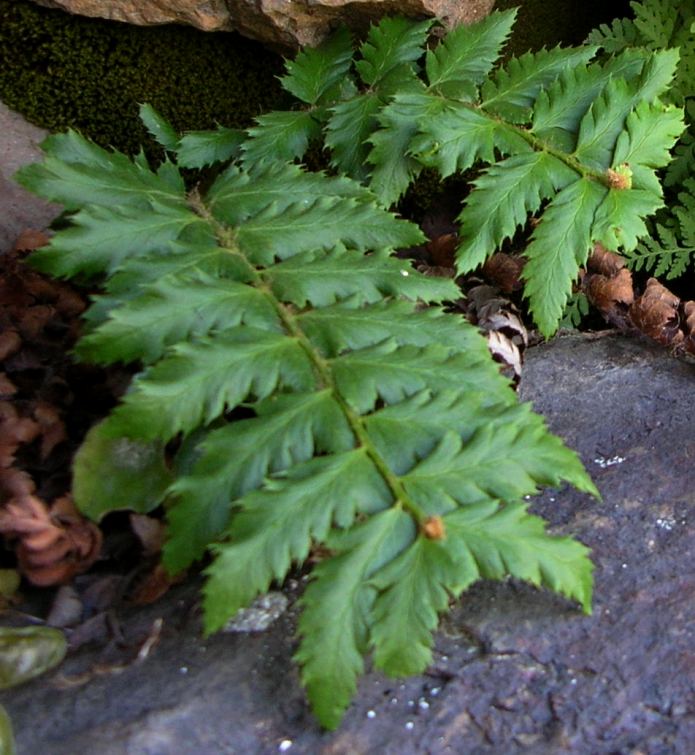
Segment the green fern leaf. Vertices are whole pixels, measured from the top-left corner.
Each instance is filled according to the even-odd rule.
[[[599,241],[607,248],[611,250],[623,249],[630,250],[635,248],[640,238],[647,235],[648,230],[643,218],[653,214],[663,203],[661,197],[650,192],[641,190],[622,190],[610,189],[596,213],[593,225],[593,239]]]
[[[458,171],[465,171],[478,161],[494,162],[496,149],[505,154],[520,152],[529,152],[532,148],[524,137],[515,129],[500,121],[464,104],[452,104],[436,118],[420,124],[420,133],[411,141],[411,153],[425,166],[436,168],[444,179]]]
[[[274,258],[286,259],[309,247],[328,250],[339,243],[358,249],[376,248],[385,234],[392,234],[396,246],[402,247],[419,243],[425,238],[418,229],[385,213],[379,214],[373,207],[354,199],[323,197],[310,205],[300,202],[282,209],[276,205],[271,205],[255,216],[248,219],[237,231],[236,240],[244,249],[250,261],[257,265],[270,265]]]
[[[298,166],[275,161],[265,161],[246,170],[234,165],[229,167],[214,183],[206,195],[206,203],[220,221],[235,226],[272,205],[279,213],[291,205],[301,204],[308,206],[318,199],[329,197],[354,198],[368,203],[372,201],[372,195],[367,189],[344,177],[328,178],[322,174],[305,172]]]
[[[625,127],[618,138],[613,159],[614,164],[628,163],[631,167],[638,164],[653,168],[660,168],[668,164],[671,158],[670,152],[685,127],[682,110],[656,102],[642,101],[627,116]]]
[[[395,339],[342,355],[331,361],[337,387],[348,403],[361,414],[371,411],[379,398],[389,404],[396,403],[428,387],[438,391],[445,390],[454,380],[465,381],[469,385],[483,376],[464,376],[466,359],[462,354],[452,354],[451,349],[438,344],[420,348],[413,346],[399,346]]]
[[[325,142],[331,151],[332,157],[331,164],[349,176],[358,180],[365,180],[368,174],[366,160],[368,149],[365,141],[376,126],[376,115],[383,103],[376,93],[367,93],[337,105],[333,109],[327,124]]]
[[[511,575],[539,586],[546,586],[579,602],[587,613],[591,612],[590,600],[592,581],[592,563],[587,559],[588,549],[577,541],[545,534],[545,524],[541,518],[527,514],[525,504],[512,503],[500,508],[493,502],[463,508],[442,517],[449,537],[468,550],[473,557],[482,577],[496,580],[505,575]]]
[[[300,314],[298,320],[303,330],[317,348],[328,357],[334,357],[347,350],[356,351],[395,337],[399,343],[423,347],[431,343],[428,328],[438,328],[441,340],[451,345],[459,345],[461,330],[454,318],[443,316],[435,309],[414,315],[411,302],[402,301],[379,301],[367,306],[361,306],[360,298],[351,299],[337,304]],[[445,336],[451,335],[451,340]]]
[[[411,142],[418,131],[418,122],[428,122],[437,118],[447,106],[444,99],[426,94],[423,85],[421,93],[398,94],[394,96],[391,102],[381,110],[378,116],[379,128],[367,139],[372,147],[366,159],[373,166],[369,186],[385,206],[389,206],[400,198],[414,178],[421,172],[422,165],[416,158],[408,154]]]
[[[538,481],[551,485],[558,485],[556,471],[558,462],[572,466],[576,477],[574,482],[587,492],[596,493],[594,485],[585,479],[581,465],[573,454],[569,452],[554,438],[548,436],[541,418],[527,416],[524,421],[511,426],[481,427],[465,445],[460,436],[452,431],[446,432],[433,452],[402,477],[405,488],[411,496],[429,510],[447,511],[458,505],[468,505],[486,498],[508,500],[536,494]]]
[[[313,572],[313,579],[300,601],[303,609],[299,624],[302,640],[295,658],[302,666],[302,680],[315,713],[325,728],[335,728],[340,722],[342,714],[355,692],[357,678],[363,669],[362,656],[368,648],[368,616],[374,595],[367,581],[373,572],[413,541],[415,533],[412,520],[400,510],[392,507],[373,516],[345,532],[335,532],[327,543],[336,554],[317,565]]]
[[[172,473],[166,464],[163,442],[145,443],[122,437],[114,437],[109,433],[108,420],[97,424],[90,429],[74,459],[72,493],[85,503],[82,510],[85,515],[97,521],[111,511],[128,509],[140,513],[149,513],[162,502],[172,481]]]
[[[149,104],[142,104],[139,109],[139,117],[147,129],[150,133],[164,149],[173,152],[177,150],[179,141],[179,137],[170,122],[160,114]]]
[[[437,625],[439,615],[447,609],[450,597],[455,597],[478,578],[479,573],[467,552],[453,553],[448,540],[430,540],[420,535],[411,546],[376,574],[370,583],[379,593],[373,608],[374,622],[371,632],[375,666],[391,676],[397,677],[422,673],[432,661],[433,632]],[[409,629],[407,635],[402,630],[406,625]]]
[[[601,93],[611,79],[624,79],[630,83],[639,76],[645,64],[646,53],[628,51],[610,60],[602,66],[594,65],[566,69],[561,72],[556,81],[540,92],[534,107],[532,121],[534,133],[543,138],[551,139],[560,148],[568,152],[573,151],[580,122],[591,105]]]
[[[492,76],[484,81],[481,90],[481,107],[486,111],[501,115],[506,120],[516,123],[526,123],[530,118],[532,108],[540,92],[554,82],[559,74],[564,71],[585,66],[596,53],[597,47],[586,46],[581,48],[564,48],[557,47],[549,51],[544,49],[537,52],[528,52],[517,58],[511,58],[504,66],[497,69]]]
[[[94,327],[105,321],[112,310],[139,297],[142,293],[142,288],[162,280],[168,277],[187,276],[202,274],[248,283],[253,279],[253,272],[243,258],[219,247],[208,239],[200,241],[186,239],[185,241],[172,243],[167,247],[134,257],[129,257],[126,267],[117,270],[108,280],[104,288],[106,293],[96,298],[84,316],[88,323]]]
[[[90,276],[115,270],[128,256],[143,254],[156,249],[163,248],[176,239],[189,227],[200,222],[199,218],[185,205],[152,204],[141,208],[127,207],[121,208],[108,208],[98,205],[80,211],[73,218],[73,226],[60,235],[53,238],[48,245],[34,253],[32,261],[39,269],[57,276],[73,276],[79,274]]]
[[[454,391],[446,390],[434,395],[426,390],[415,394],[400,403],[379,409],[366,417],[365,424],[376,447],[392,469],[401,476],[414,467],[419,460],[430,454],[446,432],[454,432],[467,442],[482,425],[515,424],[520,420],[519,407],[516,403],[514,393],[505,385],[499,373],[490,372],[490,385],[494,387],[494,402],[490,397],[490,392],[472,389],[467,390],[465,401]],[[480,354],[480,369],[485,370],[490,361]]]
[[[400,295],[409,299],[435,302],[458,298],[458,290],[452,280],[416,275],[411,266],[389,255],[388,250],[380,250],[365,256],[337,244],[329,255],[315,251],[304,252],[276,264],[264,275],[276,296],[297,306],[304,307],[309,304],[315,307],[324,307],[357,295],[363,302],[377,302],[384,296]]]
[[[526,223],[528,215],[537,211],[543,201],[577,178],[577,174],[558,159],[546,152],[532,152],[511,157],[492,165],[474,183],[474,187],[459,218],[462,243],[457,252],[457,269],[462,272],[473,270],[483,263],[505,240],[511,238],[517,229]]]
[[[588,36],[586,41],[590,44],[599,46],[608,53],[620,52],[626,48],[639,44],[639,34],[634,22],[630,19],[615,19],[609,24],[601,24],[598,28],[593,30]]]
[[[426,63],[426,71],[430,89],[443,96],[453,99],[467,101],[475,99],[477,95],[477,87],[490,71],[510,33],[516,16],[516,9],[502,12],[494,12],[475,25],[461,25],[448,34],[436,48],[427,52]]]
[[[534,232],[530,243],[525,250],[527,261],[523,273],[526,282],[524,292],[541,333],[548,336],[554,332],[561,317],[580,266],[586,262],[592,242],[591,228],[596,211],[606,195],[607,189],[590,180],[580,179],[561,190],[549,204]]]
[[[24,166],[15,176],[16,180],[29,190],[50,201],[59,203],[69,210],[77,210],[88,205],[109,208],[116,206],[120,208],[142,207],[151,203],[181,205],[184,193],[184,181],[178,176],[172,181],[170,172],[155,172],[138,160],[132,161],[127,156],[117,152],[110,152],[82,138],[73,130],[66,133],[49,136],[41,145],[47,156],[43,162]]]
[[[316,453],[340,453],[354,447],[354,437],[339,406],[327,390],[312,393],[278,396],[254,405],[256,417],[211,430],[198,445],[196,461],[190,471],[172,484],[169,491],[176,503],[167,510],[171,533],[163,551],[164,563],[172,573],[178,573],[203,555],[209,544],[220,538],[228,525],[233,501],[260,486],[268,474],[281,472],[297,464],[308,461]]]
[[[663,49],[673,46],[674,31],[678,20],[678,15],[671,0],[649,0],[649,2],[635,2],[630,4],[635,14],[634,27],[639,32],[642,39],[650,43],[650,47]]]
[[[317,48],[308,48],[299,53],[293,61],[287,61],[285,65],[287,73],[280,79],[284,88],[300,100],[312,106],[330,100],[337,95],[343,85],[352,65],[352,40],[350,34],[344,27]]]
[[[623,131],[626,119],[633,105],[633,94],[628,83],[622,79],[612,79],[607,85],[583,117],[579,124],[577,143],[574,153],[575,157],[588,165],[601,169],[608,169],[612,164],[612,158],[618,137]]]
[[[390,503],[388,488],[362,447],[341,453],[318,458],[297,465],[283,475],[268,480],[263,490],[250,493],[236,503],[242,508],[234,518],[229,530],[230,542],[215,547],[216,558],[207,571],[208,578],[205,588],[205,626],[208,633],[218,630],[230,616],[250,603],[257,594],[267,591],[273,579],[283,580],[294,560],[301,562],[307,558],[312,541],[325,541],[334,522],[340,528],[349,527],[366,502],[383,509]]]
[[[214,330],[238,326],[242,323],[267,330],[282,330],[277,314],[269,301],[259,290],[247,285],[201,273],[185,276],[167,276],[151,286],[141,289],[140,295],[114,311],[110,319],[92,331],[80,341],[76,351],[81,358],[101,363],[128,362],[138,359],[150,363],[162,357],[168,346],[184,340],[200,338]]]
[[[429,20],[416,23],[404,18],[383,18],[379,24],[371,27],[366,39],[360,47],[361,60],[356,63],[356,68],[362,80],[367,86],[382,88],[386,82],[389,88],[403,85],[411,78],[401,72],[407,70],[413,71],[414,66],[424,53],[424,46],[433,21]]]
[[[282,334],[241,326],[189,344],[183,343],[176,346],[173,351],[143,373],[134,381],[132,389],[112,415],[111,423],[114,433],[145,439],[169,439],[180,432],[188,433],[198,426],[208,424],[252,396],[258,399],[265,398],[282,386],[300,391],[314,389],[314,379],[310,364],[300,345]]]
[[[311,142],[317,139],[321,133],[321,124],[312,111],[284,111],[269,113],[256,118],[256,125],[248,129],[249,138],[241,145],[244,162],[250,165],[262,160],[271,152],[275,152],[279,159],[290,162],[296,158],[302,158]]]
[[[676,74],[679,58],[679,51],[675,49],[661,49],[651,54],[646,61],[639,79],[640,95],[641,99],[649,101],[664,94],[668,89]]]
[[[181,137],[176,151],[177,161],[181,167],[190,168],[200,168],[220,162],[224,162],[233,158],[238,155],[245,136],[241,130],[219,126],[213,131],[189,131]]]

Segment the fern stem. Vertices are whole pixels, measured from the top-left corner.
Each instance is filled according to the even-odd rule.
[[[328,362],[319,355],[310,340],[297,323],[289,308],[276,299],[269,287],[262,283],[258,288],[264,292],[276,311],[287,331],[295,338],[310,360],[323,386],[330,389],[335,400],[343,411],[359,445],[364,449],[393,494],[395,505],[401,507],[411,515],[421,529],[430,518],[409,496],[398,476],[390,468],[385,460],[374,446],[364,425],[361,415],[352,408],[342,395],[336,385]]]
[[[193,190],[189,195],[188,200],[193,210],[211,226],[220,246],[236,256],[245,263],[254,287],[263,292],[274,309],[287,332],[294,337],[309,359],[322,386],[331,390],[333,397],[345,415],[359,446],[364,448],[367,454],[390,489],[395,501],[394,505],[401,507],[411,515],[421,530],[430,518],[409,496],[398,476],[392,471],[385,460],[372,443],[361,417],[344,398],[336,385],[329,365],[317,352],[310,340],[297,323],[290,309],[276,298],[268,284],[264,281],[262,273],[249,262],[236,244],[233,232],[214,218],[197,191]]]
[[[585,165],[568,153],[553,147],[545,141],[535,136],[528,130],[518,126],[502,121],[507,126],[514,129],[535,151],[542,151],[548,153],[562,162],[585,178],[590,178],[598,182],[603,184],[608,188],[612,188],[610,176],[604,171],[593,169]]]

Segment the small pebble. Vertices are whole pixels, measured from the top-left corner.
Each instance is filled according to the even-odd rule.
[[[291,739],[285,739],[279,744],[278,749],[281,752],[285,752],[291,748],[293,743]]]
[[[372,719],[374,719],[376,716],[376,712],[373,710],[369,710],[366,715],[367,715],[367,718]]]
[[[439,694],[440,690],[440,688],[439,687],[435,687],[431,689],[430,693],[432,696],[436,696]]]
[[[185,666],[181,666],[183,667],[180,667],[180,673],[183,674],[187,674],[189,669]]]
[[[414,727],[414,722],[410,721],[409,721],[405,724],[405,728],[408,730],[412,730]]]

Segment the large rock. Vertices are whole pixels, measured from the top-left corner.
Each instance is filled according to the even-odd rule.
[[[388,14],[399,14],[414,17],[437,17],[449,27],[478,20],[489,13],[495,0],[208,0],[204,3],[199,0],[34,0],[39,4],[47,7],[63,9],[72,13],[121,21],[139,25],[154,25],[172,23],[191,25],[205,31],[235,31],[276,48],[286,49],[317,44],[333,29],[342,23],[356,29],[363,28],[370,22]]]

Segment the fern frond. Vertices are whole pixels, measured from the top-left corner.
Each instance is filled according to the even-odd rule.
[[[580,179],[562,189],[548,205],[525,250],[526,263],[523,273],[525,281],[524,295],[528,300],[536,322],[543,335],[552,334],[561,318],[580,267],[586,262],[592,243],[591,229],[596,212],[608,193],[606,188],[586,179]]]
[[[284,88],[304,103],[311,105],[323,104],[338,97],[346,82],[350,82],[349,73],[352,63],[352,41],[350,33],[344,27],[317,48],[308,48],[300,52],[293,61],[286,61],[286,74],[280,79]]]
[[[49,244],[39,250],[34,257],[34,263],[39,269],[59,277],[80,275],[91,276],[114,271],[130,256],[142,255],[164,248],[171,242],[179,238],[186,230],[200,223],[198,216],[185,205],[153,202],[144,202],[140,207],[118,206],[109,208],[96,204],[75,214],[72,227],[63,234],[52,238]]]
[[[517,58],[511,58],[507,64],[497,69],[492,76],[484,81],[481,90],[481,107],[487,111],[498,114],[508,121],[515,123],[526,123],[530,118],[532,107],[541,91],[547,88],[564,70],[582,69],[595,55],[597,48],[589,46],[578,48],[564,48],[557,47],[551,50],[530,51]]]
[[[178,573],[202,556],[209,545],[222,536],[229,522],[232,502],[249,492],[260,487],[266,477],[307,461],[319,453],[339,453],[353,448],[354,437],[341,409],[327,388],[317,392],[279,396],[254,404],[255,417],[212,429],[197,444],[197,457],[190,471],[171,485],[170,492],[176,502],[167,512],[172,534],[163,549],[164,563],[172,573]]]
[[[299,307],[304,307],[309,304],[315,307],[324,307],[355,296],[365,303],[377,302],[385,296],[403,295],[412,300],[420,299],[432,302],[458,298],[458,290],[451,280],[413,275],[409,265],[393,257],[385,250],[376,251],[367,256],[357,256],[351,251],[338,244],[329,256],[315,251],[304,252],[276,264],[268,270],[266,278],[276,296]]]
[[[494,12],[478,23],[470,26],[461,25],[448,34],[436,48],[427,52],[426,63],[426,73],[430,89],[437,94],[456,100],[469,101],[477,98],[477,86],[481,84],[497,59],[505,42],[509,36],[516,17],[516,9],[502,12]]]
[[[422,164],[414,157],[408,153],[412,139],[417,134],[419,122],[427,122],[438,117],[446,107],[445,100],[427,95],[423,85],[420,93],[401,94],[395,95],[390,103],[381,110],[377,118],[380,127],[367,140],[372,146],[367,158],[372,167],[369,186],[385,206],[389,206],[400,198],[409,185],[422,169]]]
[[[150,363],[162,357],[169,346],[184,340],[195,339],[216,330],[245,324],[269,330],[281,328],[273,306],[260,291],[242,283],[198,272],[190,275],[168,276],[149,286],[141,288],[138,295],[112,312],[110,319],[82,339],[77,349],[78,356],[89,361],[106,363],[140,361]]]
[[[326,128],[325,142],[332,155],[331,164],[347,175],[358,180],[365,180],[368,175],[368,166],[366,162],[369,146],[364,142],[376,127],[376,115],[383,104],[377,93],[367,93],[363,95],[341,103],[333,107]]]
[[[220,162],[224,162],[237,156],[245,137],[241,130],[219,126],[213,131],[189,131],[180,138],[176,151],[177,161],[180,166],[186,168],[202,168]]]
[[[74,130],[62,134],[50,135],[41,145],[47,156],[44,161],[26,166],[17,175],[24,187],[50,201],[58,203],[68,210],[77,210],[87,206],[129,208],[140,208],[151,202],[160,205],[181,205],[184,197],[184,183],[179,174],[174,175],[164,167],[155,173],[140,160],[130,160],[127,156],[117,152],[111,152],[83,139]]]
[[[608,53],[613,53],[621,51],[628,47],[634,46],[640,44],[640,39],[639,32],[632,19],[615,19],[609,24],[602,24],[588,35],[586,41],[590,44],[599,46]]]
[[[421,671],[428,660],[433,628],[448,599],[480,576],[517,576],[577,599],[589,610],[590,568],[585,549],[550,535],[515,502],[546,484],[569,482],[587,493],[597,492],[579,461],[511,391],[472,325],[427,305],[459,296],[453,281],[427,278],[390,254],[424,239],[418,228],[386,211],[371,190],[344,176],[331,177],[269,158],[252,164],[246,159],[259,131],[246,142],[244,165],[230,164],[209,187],[186,190],[174,162],[152,172],[141,155],[133,161],[89,146],[75,136],[50,143],[46,162],[23,175],[35,190],[66,199],[78,213],[71,229],[57,232],[51,249],[34,257],[71,275],[97,271],[105,277],[104,290],[89,310],[90,330],[78,348],[84,357],[102,361],[131,360],[143,365],[123,399],[101,428],[100,439],[84,445],[93,469],[108,468],[107,450],[122,439],[149,448],[160,463],[166,445],[176,480],[168,488],[169,541],[163,558],[174,572],[212,549],[205,596],[205,631],[214,631],[317,546],[331,555],[316,565],[301,604],[299,660],[304,684],[321,723],[335,727],[349,701],[369,648],[387,672]],[[589,131],[619,121],[610,92],[617,92],[624,123],[609,152],[584,160],[534,128],[481,106],[479,87],[508,107],[551,96],[550,69],[561,79],[590,53],[551,52],[520,64],[485,84],[513,20],[513,11],[455,31],[426,56],[427,85],[415,76],[427,25],[408,27],[401,21],[374,28],[355,65],[368,91],[359,94],[350,74],[353,62],[347,33],[287,65],[286,88],[310,106],[297,117],[333,118],[329,138],[339,161],[366,176],[347,138],[350,107],[366,114],[355,138],[371,145],[372,184],[384,202],[397,195],[424,164],[454,171],[482,162],[484,169],[460,219],[466,229],[483,228],[473,254],[481,260],[536,212],[540,215],[528,251],[526,294],[545,334],[552,331],[596,233],[613,233],[601,211],[611,191],[624,193],[610,205],[629,221],[625,243],[630,244],[654,191],[629,188],[627,170],[612,163],[616,144],[647,170],[663,158],[665,133],[649,142],[645,133],[653,111],[639,110],[641,80],[652,92],[659,76],[646,55],[626,55],[583,78],[582,105],[567,128],[574,140],[585,117],[580,147],[599,148]],[[295,159],[305,144],[297,132],[273,150]],[[201,161],[220,154],[216,139],[199,142]],[[410,610],[399,604],[406,588],[422,588]],[[505,187],[500,209],[493,207],[492,183]],[[99,515],[123,505],[120,500],[98,504]],[[649,146],[648,163],[640,164],[638,140]],[[625,84],[612,85],[616,70],[627,71]],[[124,229],[123,217],[134,218],[133,230]],[[115,190],[102,178],[115,174]],[[392,636],[396,619],[403,639]]]
[[[530,152],[508,158],[492,165],[473,183],[474,187],[460,216],[462,243],[457,252],[457,260],[460,271],[474,270],[484,262],[492,249],[499,248],[504,241],[511,238],[517,229],[525,224],[529,215],[535,213],[544,201],[575,179],[577,174],[565,164],[546,152]]]
[[[176,152],[179,142],[179,136],[176,132],[171,124],[149,104],[142,104],[139,109],[139,115],[141,120],[149,132],[162,147],[167,150],[172,152]]]
[[[678,194],[679,204],[674,204],[665,216],[666,221],[654,223],[654,232],[651,238],[647,237],[635,250],[627,252],[628,264],[634,270],[645,270],[658,277],[664,276],[668,279],[676,278],[684,274],[689,266],[695,261],[695,180],[691,179],[684,182],[684,190]]]
[[[312,141],[316,140],[321,135],[321,123],[312,111],[291,111],[273,112],[257,117],[254,126],[248,129],[248,138],[242,144],[241,148],[245,164],[252,165],[263,159],[271,152],[275,152],[280,160],[290,162],[296,158],[303,157]]]
[[[365,40],[359,50],[361,57],[355,66],[363,82],[369,87],[397,91],[402,91],[403,85],[407,86],[415,75],[417,62],[422,57],[432,21],[428,20],[416,23],[404,18],[384,18],[379,24],[371,27]]]

